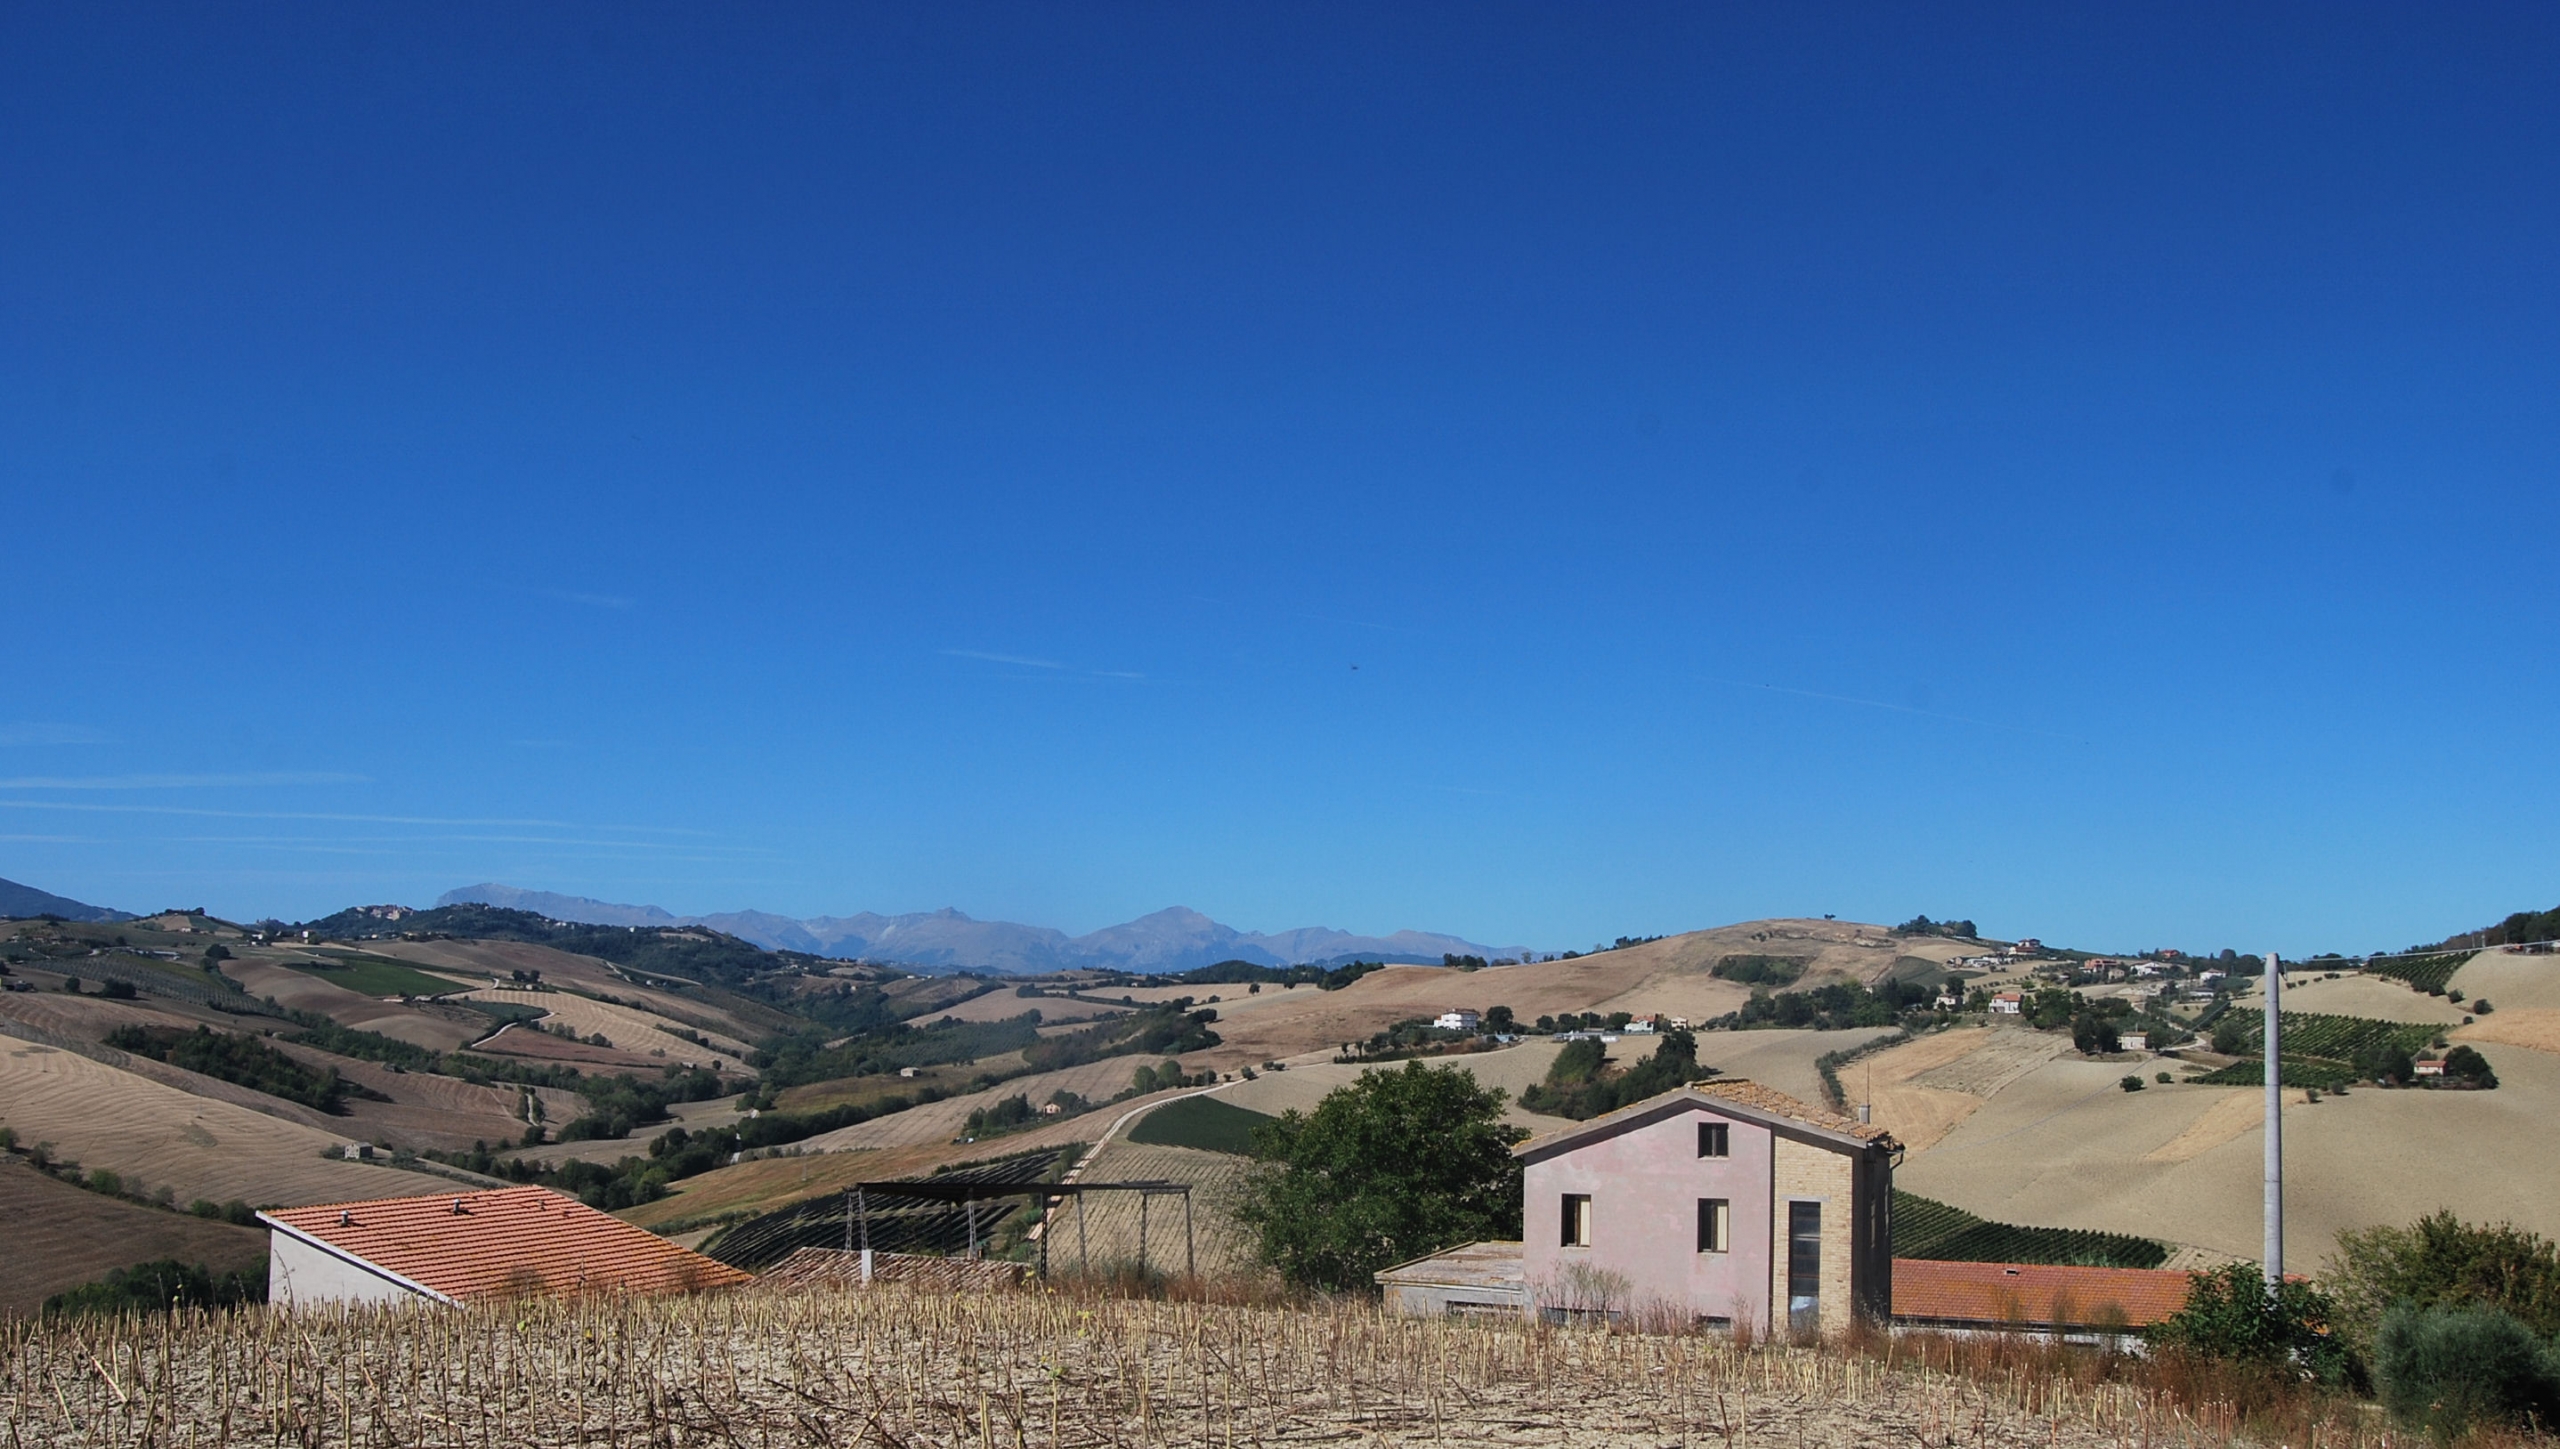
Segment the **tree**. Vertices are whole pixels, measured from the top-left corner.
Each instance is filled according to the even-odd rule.
[[[1518,1028],[1513,1009],[1505,1005],[1495,1005],[1485,1012],[1481,1024],[1486,1032],[1494,1034],[1510,1034]]]
[[[2120,1050],[2120,1035],[2114,1023],[2092,1012],[2082,1012],[2071,1022],[2075,1048],[2084,1054],[2091,1055],[2110,1054]]]
[[[2483,1056],[2475,1049],[2467,1045],[2460,1045],[2451,1049],[2444,1058],[2446,1077],[2476,1088],[2492,1089],[2498,1086],[2498,1079]]]
[[[2153,1344],[2205,1358],[2272,1364],[2294,1363],[2326,1382],[2344,1382],[2352,1372],[2350,1355],[2330,1330],[2337,1313],[2329,1296],[2305,1282],[2288,1278],[2270,1290],[2257,1263],[2237,1262],[2218,1269],[2191,1272],[2188,1300],[2178,1313],[2150,1329]]]
[[[1372,1071],[1325,1097],[1310,1115],[1292,1111],[1254,1130],[1256,1169],[1237,1216],[1259,1237],[1259,1256],[1293,1285],[1327,1291],[1368,1291],[1379,1269],[1469,1241],[1519,1238],[1521,1231],[1521,1170],[1508,1149],[1528,1134],[1500,1121],[1507,1093],[1483,1087],[1459,1068],[1430,1069],[1411,1061],[1400,1071]]]

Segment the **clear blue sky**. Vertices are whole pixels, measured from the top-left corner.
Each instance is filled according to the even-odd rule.
[[[2099,947],[2375,948],[2559,902],[2552,808],[2560,306],[2560,13],[2544,7],[905,6],[18,6],[0,19],[0,875],[109,904],[297,917],[489,879],[695,910],[963,910],[1084,930],[1178,901],[1243,927],[1429,928],[1553,948],[1769,914],[1942,915]]]

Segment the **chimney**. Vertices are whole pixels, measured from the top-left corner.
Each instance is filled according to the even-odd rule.
[[[339,1215],[339,1226],[352,1226],[351,1211],[343,1208]]]
[[[1857,1108],[1857,1121],[1862,1125],[1870,1125],[1872,1120],[1871,1114],[1872,1108],[1871,1103],[1860,1103]]]
[[[450,1212],[454,1215],[462,1215],[464,1211],[463,1202],[460,1197],[454,1197],[451,1202]]]

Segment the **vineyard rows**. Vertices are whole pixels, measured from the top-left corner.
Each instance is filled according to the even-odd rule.
[[[2155,1268],[2167,1259],[2167,1249],[2155,1241],[2129,1235],[2086,1230],[2028,1227],[1989,1221],[1951,1205],[1897,1190],[1893,1197],[1893,1254],[1898,1257],[1935,1260],[2142,1268]]]
[[[2342,1063],[2352,1062],[2359,1053],[2371,1048],[2394,1047],[2413,1053],[2429,1045],[2443,1028],[2437,1026],[2385,1021],[2351,1016],[2290,1012],[2282,1014],[2282,1046],[2285,1057],[2314,1057]],[[2263,1014],[2251,1019],[2251,1049],[2263,1052]]]
[[[2281,1086],[2332,1090],[2352,1085],[2359,1080],[2355,1068],[2339,1062],[2294,1056],[2288,1052],[2279,1065]],[[2192,1084],[2211,1086],[2256,1086],[2264,1084],[2264,1067],[2262,1058],[2245,1058],[2217,1070],[2191,1079]]]
[[[2466,950],[2390,959],[2377,958],[2367,962],[2364,967],[2369,973],[2404,980],[2415,989],[2430,994],[2442,994],[2456,970],[2476,953]]]

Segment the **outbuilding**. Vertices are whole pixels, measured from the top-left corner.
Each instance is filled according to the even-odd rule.
[[[270,1302],[281,1306],[326,1303],[391,1303],[419,1299],[450,1304],[485,1299],[564,1294],[689,1292],[746,1283],[752,1275],[687,1249],[546,1188],[528,1186],[421,1197],[337,1203],[267,1211],[256,1216],[270,1228]]]

